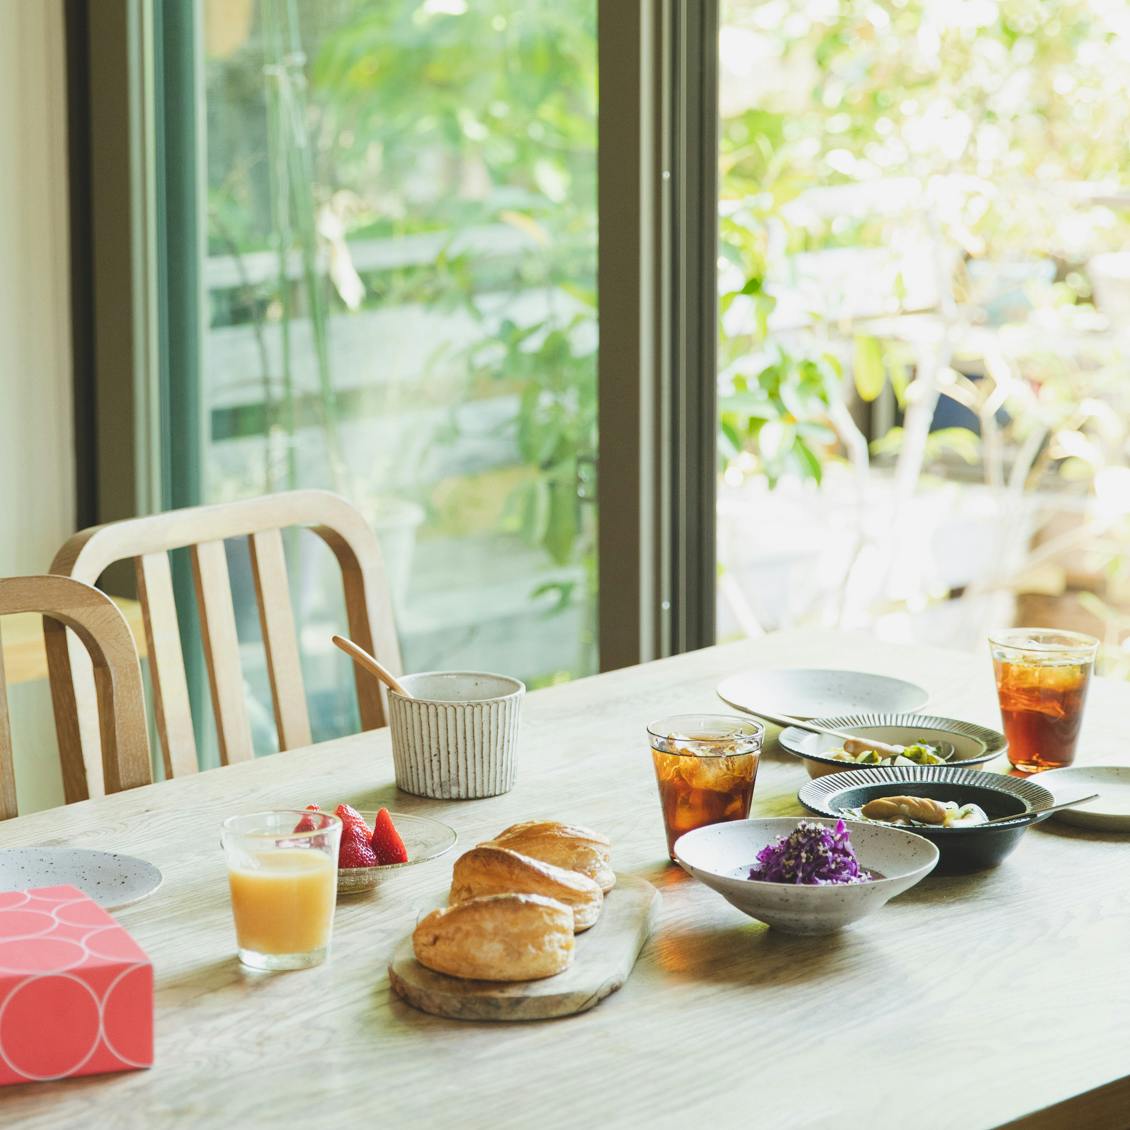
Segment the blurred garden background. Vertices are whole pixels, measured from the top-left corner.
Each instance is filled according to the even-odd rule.
[[[1011,622],[1081,628],[1104,639],[1100,669],[1130,674],[1130,656],[1121,644],[1130,628],[1130,471],[1127,466],[1130,407],[1130,138],[1123,121],[1130,94],[1130,7],[1113,0],[724,0],[721,39],[721,308],[720,637],[806,623],[869,627],[887,637],[982,649],[988,627]]]
[[[204,502],[302,486],[328,487],[351,497],[377,529],[390,574],[406,669],[492,669],[513,672],[534,686],[595,671],[596,181],[596,0],[208,0],[203,10],[207,172],[206,318],[200,396],[203,420]],[[352,706],[327,642],[330,625],[341,622],[336,572],[312,537],[295,585],[314,716],[325,734],[349,730]],[[249,677],[262,683],[264,734],[268,732],[266,685],[248,648]]]

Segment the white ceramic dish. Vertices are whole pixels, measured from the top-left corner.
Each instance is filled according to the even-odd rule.
[[[901,829],[847,821],[860,866],[879,873],[883,878],[860,884],[825,886],[790,885],[744,878],[760,849],[793,831],[801,818],[832,827],[838,822],[834,819],[781,817],[717,823],[682,835],[673,846],[679,865],[744,913],[785,933],[822,934],[838,930],[880,909],[887,901],[910,888],[932,871],[939,859],[938,849],[926,839]]]
[[[825,669],[782,668],[749,671],[726,678],[717,688],[718,695],[732,707],[757,716],[759,708],[803,719],[875,712],[900,713],[918,710],[928,701],[928,693],[918,685],[891,677],[847,670]]]
[[[394,824],[404,843],[408,856],[408,862],[361,868],[338,868],[338,894],[352,894],[372,890],[390,873],[441,857],[457,842],[457,832],[447,824],[431,818],[389,812]],[[363,811],[359,813],[370,827],[374,825],[377,811]]]
[[[75,886],[105,909],[112,910],[140,901],[156,891],[162,885],[163,875],[154,865],[135,857],[93,850],[64,847],[32,847],[0,849],[0,891],[63,886]]]
[[[1073,797],[1099,792],[1098,799],[1055,813],[1051,817],[1076,826],[1103,831],[1130,832],[1130,766],[1089,766],[1083,765],[1041,772],[1033,778],[1052,793],[1056,803],[1069,800]]]
[[[402,676],[398,679],[411,698],[389,691],[389,717],[397,788],[415,795],[438,799],[471,799],[499,795],[512,789],[516,778],[517,736],[520,706],[526,688],[521,681],[507,676],[480,672],[428,672]]]

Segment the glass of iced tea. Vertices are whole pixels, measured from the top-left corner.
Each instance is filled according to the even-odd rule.
[[[749,813],[765,728],[755,720],[723,715],[676,715],[653,722],[648,728],[667,840],[668,854],[674,859],[673,848],[675,841],[684,833],[705,825],[747,818]]]
[[[1070,765],[1074,760],[1088,686],[1099,641],[1083,633],[1046,629],[1016,628],[992,633],[989,638],[1009,759],[1015,768],[1027,774]]]

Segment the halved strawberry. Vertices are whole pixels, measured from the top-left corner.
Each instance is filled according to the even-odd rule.
[[[315,825],[312,819],[307,816],[303,816],[293,830],[295,834],[300,833],[311,832],[315,830]],[[306,805],[306,811],[315,812],[321,812],[320,807],[316,804]]]
[[[368,831],[363,821],[346,824],[342,831],[338,862],[338,868],[355,868],[376,866],[377,860],[369,841]]]
[[[377,861],[381,865],[404,863],[408,861],[408,854],[402,839],[395,827],[390,814],[386,808],[381,808],[376,816],[374,829],[370,843]]]
[[[371,830],[359,812],[351,806],[343,803],[338,805],[335,813],[342,821],[343,825],[347,828],[351,825],[357,825],[364,829],[367,836],[371,835]]]

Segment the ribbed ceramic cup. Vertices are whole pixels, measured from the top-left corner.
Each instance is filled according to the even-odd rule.
[[[515,783],[519,709],[526,688],[522,682],[507,676],[478,672],[426,672],[398,677],[413,699],[389,691],[389,717],[397,788],[416,795],[439,799],[469,799],[495,796],[509,791]]]

